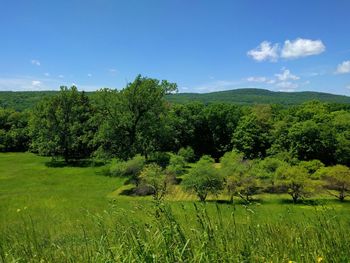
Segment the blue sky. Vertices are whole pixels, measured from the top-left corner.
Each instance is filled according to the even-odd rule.
[[[221,1],[169,0],[133,0],[123,1],[111,0],[29,1],[5,0],[0,2],[0,90],[39,90],[58,89],[60,85],[77,85],[79,89],[94,90],[104,87],[122,88],[138,74],[176,82],[181,92],[206,92],[239,88],[264,88],[276,91],[297,91],[310,90],[350,95],[350,1],[346,0],[284,0],[254,0]]]

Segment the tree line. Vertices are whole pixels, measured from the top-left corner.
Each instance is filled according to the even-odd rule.
[[[176,84],[145,77],[139,76],[122,90],[103,89],[88,97],[84,92],[79,92],[76,87],[62,87],[58,94],[42,100],[33,110],[21,112],[7,109],[0,109],[0,151],[32,151],[42,155],[64,158],[67,162],[79,159],[92,157],[105,159],[118,158],[126,160],[140,153],[148,159],[166,152],[176,152],[181,148],[189,146],[193,149],[197,160],[204,155],[208,155],[217,160],[229,151],[236,150],[243,153],[246,159],[264,158],[286,152],[294,158],[306,161],[316,159],[327,165],[341,164],[350,166],[350,112],[347,106],[311,101],[297,106],[285,107],[278,105],[239,106],[232,104],[215,103],[206,105],[198,102],[183,104],[171,104],[164,99],[165,95],[177,91]]]

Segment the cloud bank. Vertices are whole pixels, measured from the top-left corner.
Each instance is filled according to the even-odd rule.
[[[321,40],[315,40],[298,38],[292,41],[286,40],[281,49],[279,43],[273,44],[268,41],[263,41],[259,46],[254,49],[248,51],[247,55],[256,61],[260,62],[265,61],[276,62],[279,58],[288,59],[295,59],[315,55],[321,54],[327,49]]]

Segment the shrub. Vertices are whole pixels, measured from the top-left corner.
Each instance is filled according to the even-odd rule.
[[[171,156],[170,153],[166,152],[154,152],[150,157],[150,162],[155,162],[155,163],[163,168],[167,167],[169,164]]]
[[[138,177],[145,164],[146,161],[144,157],[140,155],[136,155],[131,159],[127,161],[115,160],[112,163],[110,169],[110,174],[113,176],[130,176],[133,181],[138,185]]]
[[[217,194],[223,189],[224,183],[223,177],[222,177],[214,166],[214,160],[207,156],[203,156],[195,165],[191,170],[189,174],[183,179],[183,184],[187,190],[195,192],[200,200],[200,201],[204,202],[209,194]]]
[[[140,174],[140,186],[144,188],[146,187],[147,188],[151,189],[151,195],[152,193],[154,199],[159,201],[160,200],[164,197],[167,191],[167,182],[166,177],[164,172],[160,166],[154,163],[145,166]]]
[[[170,174],[176,177],[176,176],[183,175],[185,171],[185,167],[186,163],[184,157],[179,155],[172,154],[170,158],[169,164],[166,169],[168,174]]]
[[[194,162],[195,160],[195,154],[193,149],[189,146],[188,146],[184,148],[180,148],[178,152],[178,155],[183,157],[186,162]]]

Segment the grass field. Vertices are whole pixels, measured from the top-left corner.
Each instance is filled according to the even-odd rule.
[[[205,204],[194,203],[195,197],[182,191],[179,187],[174,188],[164,204],[156,204],[148,197],[132,197],[118,194],[124,189],[131,186],[125,185],[126,179],[105,176],[104,167],[49,167],[50,159],[27,153],[7,153],[0,156],[0,261],[5,262],[290,262],[350,262],[350,202],[340,203],[328,197],[317,197],[303,204],[294,205],[289,202],[289,197],[282,195],[264,195],[258,196],[259,201],[247,206],[239,204],[233,205],[209,201]],[[225,200],[225,196],[219,198]]]

